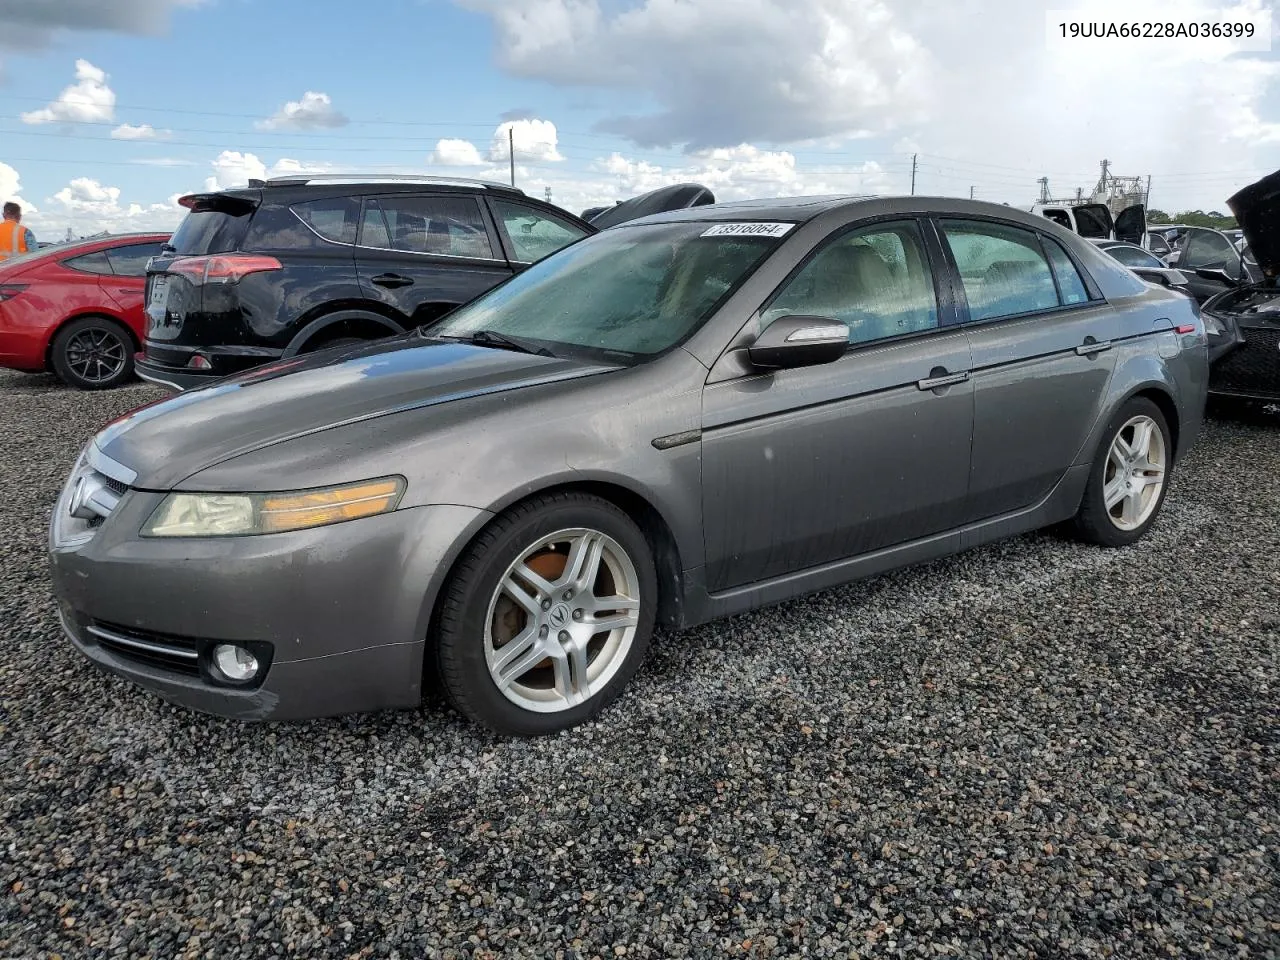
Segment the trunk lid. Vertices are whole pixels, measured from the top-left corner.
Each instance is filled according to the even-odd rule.
[[[189,273],[181,272],[181,263],[191,258],[230,253],[240,250],[261,196],[259,190],[241,190],[183,196],[178,202],[190,211],[158,256],[148,263],[145,296],[148,340],[179,341],[185,331],[190,335],[187,323],[201,314],[203,293],[202,285]]]

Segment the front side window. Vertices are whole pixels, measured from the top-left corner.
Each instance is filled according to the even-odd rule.
[[[114,248],[105,251],[115,275],[139,278],[146,276],[146,265],[150,259],[160,255],[163,244],[159,242],[136,244]]]
[[[581,228],[542,211],[514,202],[495,200],[493,205],[507,232],[517,261],[532,263],[540,260],[586,235]]]
[[[558,354],[562,349],[640,359],[668,350],[693,334],[781,241],[772,236],[726,235],[704,221],[618,227],[590,237],[545,259],[461,308],[430,328],[431,338],[468,338],[482,330],[532,341]]]
[[[969,308],[970,320],[978,321],[1051,309],[1060,306],[1053,275],[1041,249],[1037,234],[1027,230],[987,222],[943,220],[941,224],[944,236],[951,250],[961,277]]]
[[[421,254],[470,258],[491,259],[495,257],[478,200],[473,197],[459,196],[386,196],[366,204],[360,240],[362,246]]]
[[[908,221],[876,225],[846,234],[825,245],[780,290],[761,317],[763,327],[786,315],[820,316],[840,320],[849,326],[850,343],[862,343],[937,328],[939,319],[932,277],[915,222]]]
[[[1213,230],[1192,229],[1188,231],[1178,266],[1191,270],[1200,269],[1215,269],[1232,270],[1238,268],[1239,258],[1233,244],[1222,234]]]

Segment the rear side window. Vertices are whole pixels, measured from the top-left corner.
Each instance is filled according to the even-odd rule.
[[[110,249],[105,252],[115,274],[122,276],[135,277],[145,277],[147,261],[161,253],[162,244],[158,242],[153,243],[136,244]]]
[[[1089,298],[1084,282],[1077,268],[1060,245],[1051,238],[1042,236],[1043,245],[1051,263],[1058,283],[1060,298],[1063,305],[1069,305],[1087,302]]]
[[[972,322],[1057,308],[1059,303],[1053,275],[1043,253],[1036,233],[998,224],[974,221],[941,221],[942,231],[952,252],[962,279]]]
[[[359,216],[359,201],[350,197],[340,197],[299,203],[292,205],[291,209],[297,217],[323,238],[335,243],[354,244],[356,239],[357,224]]]
[[[98,251],[63,261],[64,265],[80,272],[109,275],[113,274],[113,269],[104,251]]]
[[[479,203],[474,197],[434,196],[389,196],[367,202],[362,224],[361,246],[415,253],[478,259],[494,259],[495,256]]]
[[[232,252],[239,249],[247,231],[252,212],[251,208],[233,212],[216,209],[194,210],[188,214],[170,240],[170,245],[175,253],[182,255],[202,255]]]

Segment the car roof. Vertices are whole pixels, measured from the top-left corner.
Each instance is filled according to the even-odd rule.
[[[827,214],[865,208],[865,216],[896,215],[914,215],[969,216],[1010,221],[1036,229],[1047,229],[1046,225],[1066,231],[1051,220],[1006,204],[952,197],[917,195],[815,195],[722,202],[670,211],[635,220],[609,229],[616,229],[644,224],[676,222],[775,221],[803,224]]]

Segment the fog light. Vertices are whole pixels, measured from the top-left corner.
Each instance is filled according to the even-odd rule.
[[[259,671],[259,664],[255,656],[244,648],[229,644],[218,644],[212,651],[213,664],[221,675],[232,682],[244,682],[252,679]]]
[[[195,369],[206,370],[211,368],[211,363],[208,358],[199,354],[192,356],[188,363],[188,368]]]

